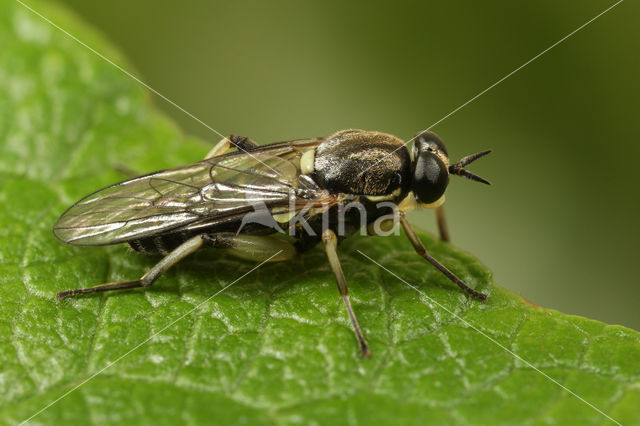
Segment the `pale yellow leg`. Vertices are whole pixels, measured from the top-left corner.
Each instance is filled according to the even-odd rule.
[[[377,220],[373,222],[368,224],[366,229],[368,235],[373,236],[387,236],[393,233],[395,227],[398,222],[393,219],[384,219],[379,221]]]
[[[232,233],[221,233],[217,234],[205,235],[204,238],[209,241],[209,245],[215,247],[223,249],[234,257],[254,261],[263,261],[267,259],[273,262],[289,260],[293,258],[297,255],[297,251],[294,245],[290,242],[277,236],[271,235],[250,235],[242,234],[236,235]]]
[[[353,329],[360,347],[362,357],[370,357],[370,352],[369,347],[364,337],[350,302],[348,295],[348,289],[346,281],[337,253],[338,239],[336,235],[330,228],[322,233],[322,240],[324,244],[326,254],[330,265],[335,277],[338,287],[340,293],[352,324]]]
[[[108,283],[92,287],[68,290],[57,293],[57,298],[62,299],[71,296],[116,290],[120,290],[151,286],[163,273],[183,259],[204,246],[210,246],[223,249],[236,257],[253,261],[282,261],[291,259],[296,256],[297,251],[294,245],[288,241],[277,237],[245,235],[236,235],[232,233],[221,233],[217,234],[206,234],[194,236],[177,247],[163,258],[142,277],[138,280]]]

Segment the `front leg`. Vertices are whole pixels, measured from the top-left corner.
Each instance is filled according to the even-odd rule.
[[[450,237],[447,226],[444,209],[444,204],[443,204],[435,208],[436,219],[439,231],[440,239],[446,242],[450,242]]]
[[[422,257],[434,266],[448,278],[466,292],[472,296],[484,302],[486,301],[487,297],[486,295],[471,288],[467,285],[448,269],[429,254],[419,238],[412,228],[407,220],[404,212],[398,211],[397,213],[400,222],[407,236],[414,247],[416,253]]]

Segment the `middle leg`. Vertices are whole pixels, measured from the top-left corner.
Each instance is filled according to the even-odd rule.
[[[346,281],[337,253],[337,246],[338,240],[336,235],[330,228],[322,233],[322,239],[329,262],[335,276],[338,287],[353,327],[354,332],[360,346],[362,357],[370,357],[370,351],[367,343],[363,335],[356,317],[351,305],[348,295],[348,289]]]

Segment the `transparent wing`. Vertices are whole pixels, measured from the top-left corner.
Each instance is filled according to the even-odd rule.
[[[290,196],[307,200],[326,198],[327,194],[317,189],[301,186],[299,160],[304,149],[316,146],[319,140],[311,139],[279,143],[262,147],[250,153],[236,152],[180,167],[158,172],[128,180],[105,188],[87,196],[68,209],[60,218],[53,228],[54,235],[66,244],[87,246],[115,244],[187,227],[191,224],[206,222],[208,218],[222,218],[236,215],[256,203],[263,203],[269,207],[289,205]]]

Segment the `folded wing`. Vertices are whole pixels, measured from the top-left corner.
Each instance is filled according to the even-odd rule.
[[[240,214],[256,203],[263,203],[270,208],[289,205],[290,197],[302,200],[326,199],[328,194],[318,189],[301,184],[299,159],[304,149],[316,146],[313,139],[303,143],[281,143],[249,153],[239,152],[216,157],[199,162],[131,179],[102,189],[82,199],[67,210],[60,218],[53,228],[54,235],[62,242],[73,245],[89,246],[115,244],[186,228],[191,225]]]

